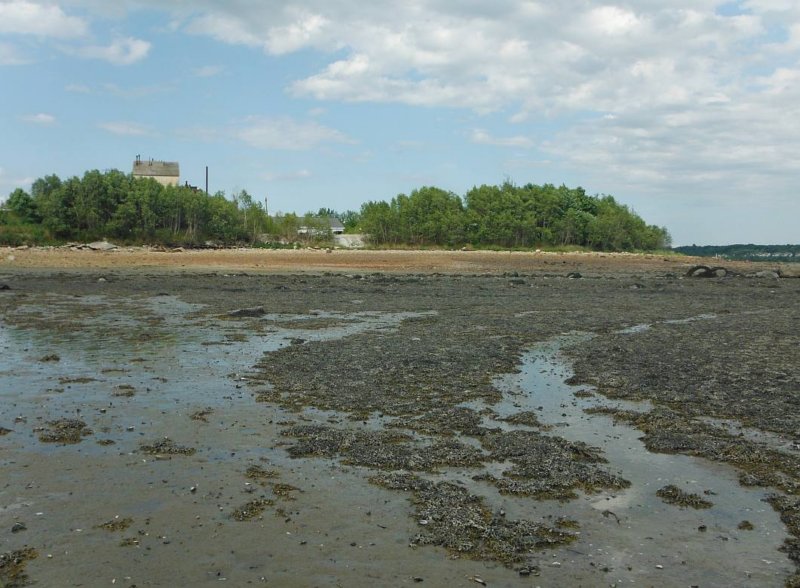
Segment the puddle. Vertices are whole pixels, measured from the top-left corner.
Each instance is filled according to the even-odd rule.
[[[796,457],[800,451],[800,439],[796,436],[788,437],[775,432],[765,431],[755,428],[744,426],[739,421],[732,419],[726,419],[710,417],[698,417],[697,420],[722,429],[727,433],[734,436],[738,436],[748,441],[763,445],[768,448],[791,456]]]
[[[624,490],[588,495],[566,504],[549,507],[552,516],[566,516],[581,521],[581,539],[570,548],[554,555],[561,566],[566,560],[579,567],[591,559],[591,565],[606,566],[608,585],[643,582],[647,585],[738,585],[781,586],[793,568],[787,557],[778,551],[787,533],[775,512],[764,501],[766,491],[741,487],[732,467],[693,457],[650,453],[639,439],[641,432],[602,415],[586,415],[585,409],[598,406],[609,406],[646,412],[652,407],[646,402],[611,401],[600,396],[576,397],[574,393],[592,389],[564,383],[572,374],[559,349],[586,340],[589,336],[570,334],[544,344],[525,355],[521,372],[501,378],[497,383],[504,392],[504,401],[491,407],[501,417],[524,411],[535,411],[542,424],[554,426],[545,433],[599,447],[608,461],[607,468],[631,482],[631,487]],[[671,483],[686,492],[698,494],[714,504],[707,510],[683,509],[665,504],[656,495],[656,491]],[[516,501],[509,513],[520,517],[525,510],[540,511],[547,506]],[[738,530],[738,524],[746,520],[753,524],[754,530]],[[489,419],[488,426],[504,426],[503,422]]]
[[[678,325],[705,320],[712,320],[717,318],[717,315],[709,313],[705,313],[691,317],[680,319],[672,319],[661,321],[654,323],[643,323],[634,325],[615,331],[616,334],[635,334],[647,331],[652,328],[654,324]]]
[[[79,415],[84,405],[111,414],[145,404],[148,410],[174,411],[177,406],[228,407],[234,398],[248,398],[252,395],[243,385],[251,368],[265,354],[290,345],[314,341],[334,341],[367,332],[396,329],[405,320],[427,316],[432,312],[360,312],[352,313],[316,311],[307,315],[268,314],[253,323],[242,319],[221,321],[213,317],[198,315],[203,306],[186,303],[173,296],[160,296],[147,299],[107,299],[101,296],[72,297],[48,295],[45,303],[22,307],[20,315],[43,316],[42,328],[18,328],[0,323],[0,397],[7,405],[26,405],[39,409],[38,426],[47,420]],[[129,386],[134,392],[129,399],[114,396],[113,391],[120,386]],[[303,328],[305,321],[331,320],[331,327]],[[15,419],[7,410],[0,410],[0,425]],[[309,414],[316,420],[327,420],[338,415],[330,414]],[[370,424],[377,429],[384,420],[374,416]],[[52,324],[69,326],[52,333]],[[275,326],[271,323],[292,324],[298,327]],[[38,424],[29,422],[24,428],[29,430]],[[43,362],[48,355],[58,359]],[[252,328],[263,323],[267,329]],[[125,429],[137,423],[123,424]],[[31,435],[34,446],[41,449]]]

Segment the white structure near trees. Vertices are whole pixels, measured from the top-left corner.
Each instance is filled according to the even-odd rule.
[[[179,162],[156,161],[152,159],[143,161],[138,155],[134,161],[132,175],[136,178],[152,178],[164,186],[178,186],[180,177]]]
[[[334,217],[325,217],[315,216],[302,219],[297,231],[298,235],[305,235],[318,236],[323,235],[329,231],[334,235],[344,234],[345,228],[341,221]]]

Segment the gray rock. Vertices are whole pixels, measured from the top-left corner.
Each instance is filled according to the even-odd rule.
[[[118,248],[117,246],[109,242],[104,240],[105,241],[97,241],[86,245],[87,249],[98,251],[109,251],[114,250]]]
[[[265,315],[266,311],[263,306],[256,307],[239,309],[228,312],[228,316],[235,317],[259,317]]]

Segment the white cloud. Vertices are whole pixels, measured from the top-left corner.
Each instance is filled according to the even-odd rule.
[[[261,48],[272,54],[279,55],[299,50],[310,46],[330,48],[334,31],[329,28],[331,21],[313,8],[300,6],[301,3],[291,3],[278,10],[272,5],[247,6],[246,12],[242,12],[239,7],[215,7],[198,16],[191,17],[185,28],[190,33],[209,36],[222,42]]]
[[[292,150],[309,150],[325,143],[349,143],[353,142],[346,135],[339,131],[312,121],[308,122],[298,122],[287,117],[279,118],[269,118],[257,116],[253,116],[248,118],[232,133],[234,137],[253,147],[261,149]]]
[[[36,114],[31,114],[22,116],[21,119],[26,122],[39,125],[53,125],[56,121],[56,117],[50,114],[44,113],[38,113]]]
[[[100,123],[98,126],[102,129],[113,134],[124,136],[156,136],[157,133],[151,128],[145,125],[133,122],[119,121]]]
[[[116,39],[110,44],[105,46],[95,45],[81,47],[74,50],[75,54],[83,58],[104,60],[114,65],[130,65],[144,59],[148,54],[151,48],[151,44],[146,41],[129,37]]]
[[[638,34],[646,32],[646,23],[639,17],[634,12],[614,6],[602,6],[590,10],[585,16],[581,24],[589,34],[595,34],[611,36]]]
[[[209,65],[196,68],[192,72],[195,77],[204,78],[214,77],[222,74],[225,70],[224,66],[216,65]]]
[[[29,63],[29,60],[19,53],[16,47],[9,43],[0,42],[0,66],[17,65],[23,65]]]
[[[62,39],[78,38],[85,35],[88,31],[88,25],[83,19],[65,14],[61,8],[52,4],[45,4],[24,0],[4,0],[0,5],[0,34],[13,34],[32,35]]]
[[[9,192],[17,188],[29,188],[33,182],[33,178],[17,178],[9,177],[6,171],[0,166],[0,201],[4,201],[4,197],[7,196],[6,192]]]
[[[504,147],[529,148],[534,146],[533,142],[530,138],[522,136],[504,137],[500,138],[491,136],[488,132],[482,129],[474,129],[470,136],[471,143]]]
[[[800,140],[800,3],[795,0],[742,0],[736,3],[719,0],[629,0],[613,2],[506,0],[416,0],[409,2],[338,0],[287,0],[280,2],[197,0],[68,0],[88,14],[99,14],[113,4],[115,12],[145,8],[164,11],[170,34],[190,33],[277,56],[304,51],[303,71],[285,84],[291,97],[355,103],[365,102],[468,109],[480,114],[494,112],[498,118],[536,129],[536,142],[561,169],[577,170],[602,190],[620,189],[672,198],[677,188],[687,199],[703,192],[710,198],[744,197],[781,198],[793,193]],[[254,117],[236,128],[210,130],[216,139],[234,137],[255,147],[271,149],[306,149],[349,140],[340,131],[312,122]],[[20,31],[47,30],[54,34],[60,29],[43,23],[73,19],[52,3],[0,0],[0,7],[15,7]],[[501,137],[488,118],[463,124],[472,142],[499,147],[532,147],[532,141],[524,136]],[[130,48],[117,50],[116,62],[141,60],[150,48],[141,44],[138,54]],[[0,45],[0,63],[15,59],[14,47]],[[87,22],[76,19],[69,34],[86,34]],[[23,6],[43,16],[43,21],[20,17]],[[107,48],[96,48],[97,57],[111,59]],[[339,113],[330,108],[325,120]]]

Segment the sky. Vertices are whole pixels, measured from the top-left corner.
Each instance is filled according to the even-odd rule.
[[[203,188],[208,165],[210,191],[232,194],[245,189],[273,213],[357,209],[368,200],[386,200],[424,186],[436,186],[463,196],[473,186],[505,182],[582,186],[589,194],[612,194],[651,224],[668,227],[675,244],[800,243],[800,3],[796,0],[635,0],[611,2],[576,0],[371,0],[0,0],[0,199],[44,175],[79,176],[90,169],[131,171],[134,158],[179,161],[182,180]]]

